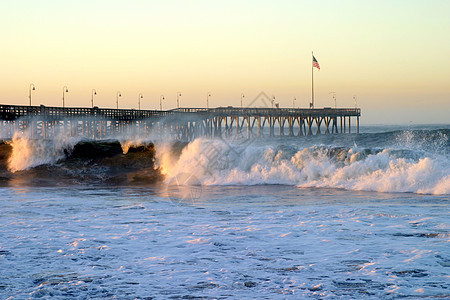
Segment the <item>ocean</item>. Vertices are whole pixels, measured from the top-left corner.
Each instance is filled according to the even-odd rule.
[[[0,299],[305,299],[339,299],[450,298],[449,202],[450,198],[450,125],[388,126],[363,126],[359,134],[247,139],[238,136],[225,138],[199,138],[189,143],[138,137],[118,137],[100,141],[65,137],[36,141],[20,135],[0,144]]]

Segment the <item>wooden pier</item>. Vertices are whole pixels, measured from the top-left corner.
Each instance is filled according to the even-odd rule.
[[[224,137],[238,135],[246,137],[284,136],[295,137],[308,136],[322,134],[343,134],[352,132],[351,125],[352,117],[356,123],[356,133],[359,133],[359,120],[361,113],[360,108],[338,108],[308,109],[280,108],[242,108],[228,107],[206,108],[181,108],[163,111],[157,110],[111,109],[97,108],[65,108],[59,107],[33,106],[0,105],[0,138],[5,139],[10,139],[18,132],[26,134],[31,138],[40,139],[49,138],[60,135],[98,139],[103,139],[115,137],[149,137],[172,138],[180,140],[189,141],[201,136],[216,137]]]

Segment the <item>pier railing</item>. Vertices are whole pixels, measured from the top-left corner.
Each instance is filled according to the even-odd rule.
[[[34,106],[0,105],[0,119],[5,120],[14,120],[23,117],[37,117],[61,118],[84,117],[100,117],[108,119],[117,119],[121,120],[126,119],[130,120],[133,119],[138,119],[156,117],[165,116],[169,113],[167,111],[147,110],[123,109],[115,109],[92,107],[94,108],[88,108],[68,107],[64,108],[60,107]]]

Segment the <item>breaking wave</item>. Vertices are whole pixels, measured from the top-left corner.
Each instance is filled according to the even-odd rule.
[[[0,142],[0,184],[47,185],[61,185],[82,183],[91,184],[101,183],[112,184],[149,184],[161,181],[162,178],[154,163],[155,147],[153,143],[141,140],[131,141],[108,140],[94,141],[77,138],[59,137],[49,140],[34,140],[22,135],[16,134],[12,140],[7,142]]]
[[[432,132],[394,132],[382,134],[384,144],[391,147],[373,147],[380,136],[376,134],[366,135],[352,141],[353,147],[330,145],[312,145],[318,141],[313,138],[302,140],[297,139],[277,140],[238,141],[198,139],[188,145],[176,160],[163,153],[159,160],[162,164],[162,169],[169,179],[189,170],[205,185],[260,185],[269,184],[292,185],[300,187],[319,187],[384,192],[408,192],[426,194],[450,194],[450,163],[448,153],[449,146],[448,131],[441,130]]]
[[[167,182],[183,173],[193,174],[201,185],[263,185],[268,184],[291,185],[300,187],[329,188],[384,192],[406,192],[430,194],[450,194],[450,145],[448,129],[396,131],[355,135],[326,135],[300,138],[244,139],[213,139],[199,138],[190,143],[153,141],[143,139],[94,141],[77,138],[57,137],[51,140],[33,140],[21,135],[15,135],[12,141],[0,143],[0,183],[8,184],[19,180],[28,184],[68,184],[81,183],[134,184],[144,185]]]

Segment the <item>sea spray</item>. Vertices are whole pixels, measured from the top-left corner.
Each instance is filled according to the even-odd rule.
[[[157,162],[161,169],[161,172],[165,175],[167,180],[169,180],[182,173],[190,172],[196,176],[204,178],[211,174],[208,168],[211,168],[211,164],[217,161],[218,157],[215,157],[216,153],[220,153],[224,151],[224,146],[219,140],[210,140],[203,138],[198,138],[185,146],[178,143],[170,142],[165,142],[157,144],[158,150],[156,156]],[[216,159],[210,159],[214,157]]]
[[[141,146],[145,146],[151,143],[151,140],[147,139],[138,138],[134,139],[129,139],[125,137],[123,137],[118,139],[121,145],[121,146],[123,153],[123,154],[127,154],[130,148],[136,148]]]
[[[419,151],[425,151],[433,153],[438,153],[444,155],[448,155],[450,148],[450,142],[449,135],[450,131],[442,129],[443,130],[435,130],[431,131],[423,130],[418,130],[414,131],[410,130],[402,131],[397,132],[396,136],[394,140],[394,148],[399,146],[403,148]]]
[[[162,177],[158,168],[154,166],[155,148],[154,143],[128,144],[126,154],[123,153],[123,146],[118,140],[104,140],[100,141],[71,139],[35,140],[20,136],[16,136],[9,144],[2,146],[2,155],[6,153],[7,168],[0,169],[0,181],[23,185],[68,185],[81,183],[86,184],[141,185],[151,185],[162,181]]]
[[[68,137],[63,135],[59,135],[50,140],[38,139],[31,139],[29,134],[25,134],[15,133],[10,145],[12,146],[12,151],[8,160],[8,169],[13,172],[29,169],[40,165],[56,163],[59,160],[65,158],[67,151],[70,151],[76,143],[80,141],[80,138]]]

